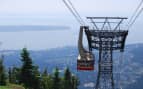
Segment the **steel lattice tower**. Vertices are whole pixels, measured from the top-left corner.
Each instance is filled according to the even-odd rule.
[[[127,34],[128,36],[128,31],[126,30],[121,29],[121,25],[124,19],[128,19],[127,18],[117,17],[87,17],[87,19],[91,20],[92,24],[93,22],[94,28],[92,29],[86,30],[86,32],[88,40],[90,50],[93,49],[95,49],[99,51],[98,69],[98,74],[95,89],[116,89],[115,86],[114,79],[113,74],[114,76],[113,69],[113,51],[116,50],[120,50],[118,51],[122,52],[124,51],[124,47]],[[101,25],[98,25],[99,24]]]

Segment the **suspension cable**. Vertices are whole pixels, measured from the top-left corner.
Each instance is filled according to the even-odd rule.
[[[80,25],[85,25],[84,21],[82,19],[75,8],[74,8],[73,4],[68,0],[68,3],[66,2],[66,0],[63,0],[64,3],[69,10],[72,13],[76,20],[77,20],[77,22],[79,22]],[[68,5],[70,4],[71,6]],[[70,3],[68,4],[68,3]]]
[[[143,10],[143,8],[141,8],[131,23],[129,24],[128,29],[129,30],[135,22],[142,12]]]
[[[143,3],[143,0],[141,0],[141,1],[135,10],[130,19],[128,23],[129,24],[133,19],[137,13],[137,12],[140,8]]]
[[[80,15],[77,11],[74,6],[70,0],[68,0],[69,3],[79,18],[82,22],[84,25],[85,23],[83,19],[82,19]]]
[[[142,9],[141,7],[143,3],[143,0],[141,0],[141,1],[135,10],[132,16],[131,17],[130,21],[129,19],[127,30],[129,30],[135,22],[143,10],[143,6]],[[141,8],[141,9],[140,9],[140,8]]]
[[[66,1],[64,0],[63,1],[64,3],[69,10],[73,15],[77,21],[78,23],[79,21],[79,24],[83,25],[83,24],[79,19],[72,9],[70,7]]]

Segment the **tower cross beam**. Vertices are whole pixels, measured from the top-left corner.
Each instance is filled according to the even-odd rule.
[[[128,19],[126,17],[87,17],[87,19],[89,19],[96,29],[96,30],[103,30],[106,29],[106,30],[117,30],[119,28],[120,29],[120,26],[122,23],[124,19]],[[107,26],[105,26],[107,24]],[[101,28],[99,26],[101,26]],[[99,21],[100,20],[100,21]],[[117,21],[116,21],[117,20]],[[114,24],[113,24],[114,23]],[[116,24],[115,23],[116,23]],[[100,25],[99,24],[100,24]],[[98,25],[99,25],[99,26]],[[106,27],[106,28],[105,28]]]

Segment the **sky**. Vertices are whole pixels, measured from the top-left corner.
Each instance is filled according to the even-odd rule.
[[[70,28],[66,30],[60,30],[56,29],[54,30],[40,31],[42,30],[36,31],[32,30],[28,31],[6,31],[7,32],[0,31],[0,40],[1,44],[0,49],[22,49],[23,47],[27,47],[28,49],[35,50],[47,49],[60,47],[71,46],[77,46],[77,42],[79,27],[80,25],[69,11],[62,1],[63,0],[0,0],[0,26],[7,25],[17,26],[18,25],[39,25],[60,26],[66,26]],[[126,17],[130,18],[141,0],[71,0],[77,10],[81,16],[87,22],[86,17],[89,16],[105,16]],[[138,19],[137,18],[136,22],[130,30],[129,33],[126,44],[141,43],[143,43],[143,35],[142,37],[143,29],[142,31],[143,25],[142,27],[143,21],[143,12]]]

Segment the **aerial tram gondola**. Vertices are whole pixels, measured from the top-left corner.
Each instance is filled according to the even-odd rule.
[[[77,70],[87,71],[91,71],[94,70],[94,66],[95,60],[94,53],[93,55],[92,50],[90,47],[88,52],[83,46],[83,41],[82,43],[83,39],[83,32],[87,33],[86,32],[86,30],[88,30],[90,29],[86,26],[81,26],[80,28],[79,35],[78,44],[78,48],[79,54],[77,60]],[[87,36],[89,35],[86,34],[87,39],[88,37]]]
[[[77,58],[77,70],[86,71],[93,71],[94,69],[94,64],[95,60],[94,55],[92,52],[92,50],[91,46],[88,46],[89,48],[88,52],[83,46],[83,42],[82,44],[83,38],[83,32],[85,32],[86,34],[86,36],[89,44],[89,37],[87,33],[87,29],[88,31],[89,29],[89,27],[85,25],[84,21],[83,20],[78,13],[71,2],[69,1],[71,0],[63,0],[64,3],[69,10],[80,24],[81,24],[79,33],[78,44],[78,50],[79,54]]]

